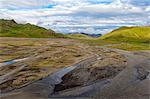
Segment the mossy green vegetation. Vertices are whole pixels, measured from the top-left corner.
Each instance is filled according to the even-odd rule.
[[[81,39],[81,41],[80,39],[81,43],[83,43],[87,44],[91,46],[102,46],[110,44],[117,44],[119,42],[114,41],[106,40],[92,39],[87,39],[85,40]]]
[[[124,50],[130,51],[143,50],[150,50],[150,44],[148,43],[142,43],[130,42],[126,42],[126,43],[118,41],[110,40],[104,40],[94,39],[96,40],[92,39],[93,40],[86,39],[88,40],[80,40],[81,42],[87,44],[91,46],[102,46],[106,47],[119,49]]]
[[[68,38],[77,39],[92,39],[92,37],[82,34],[78,34],[74,33],[76,34],[66,34]]]
[[[150,50],[150,45],[149,44],[139,43],[121,43],[123,44],[109,46],[107,46],[111,48],[115,48],[119,49],[131,51],[142,50]]]
[[[46,29],[38,26],[27,23],[28,24],[19,24],[17,23],[13,20],[8,20],[0,19],[0,37],[17,37],[32,38],[53,38],[58,37],[63,38],[66,36],[64,35],[59,33],[55,33],[54,31],[50,29]]]

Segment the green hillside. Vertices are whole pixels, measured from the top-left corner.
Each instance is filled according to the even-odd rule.
[[[64,37],[64,35],[62,34],[55,33],[54,31],[49,29],[50,30],[40,27],[39,27],[35,25],[29,24],[30,23],[26,24],[19,24],[17,23],[13,20],[8,20],[0,19],[0,37],[18,37],[33,38],[51,38],[60,37]]]
[[[150,27],[146,26],[140,27],[136,26],[138,27],[121,27],[118,29],[114,30],[111,32],[101,37],[100,38],[100,39],[107,40],[112,40],[126,42],[136,42],[145,43],[149,43],[150,41]]]

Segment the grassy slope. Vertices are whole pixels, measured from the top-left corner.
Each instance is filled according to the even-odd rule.
[[[138,26],[136,27],[122,27],[118,29],[114,30],[111,32],[101,37],[100,36],[100,40],[104,40],[115,41],[119,43],[123,43],[119,45],[113,45],[108,47],[115,48],[126,50],[150,50],[150,27],[146,26],[142,26],[138,27]]]
[[[133,51],[136,50],[150,50],[150,27],[121,27],[121,28],[114,30],[111,32],[97,39],[93,40],[85,40],[81,42],[83,42],[90,45],[94,46],[98,46],[109,45],[111,45],[107,47],[120,49]]]
[[[37,25],[32,25],[28,23],[29,24],[18,24],[13,20],[8,20],[0,19],[0,37],[18,37],[33,38],[48,38],[61,37],[65,37],[63,36],[65,35],[56,33],[52,30],[49,30],[41,27],[35,26]]]
[[[111,32],[101,37],[100,38],[100,39],[107,40],[112,40],[124,42],[134,42],[145,43],[149,43],[150,41],[150,27],[146,26],[148,27],[122,27]]]

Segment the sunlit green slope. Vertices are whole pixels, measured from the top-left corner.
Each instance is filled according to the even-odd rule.
[[[100,39],[107,40],[124,41],[122,42],[136,42],[149,43],[150,41],[150,27],[146,26],[138,26],[140,27],[136,26],[138,27],[122,27],[118,29],[114,30],[111,32],[101,37],[100,38]]]
[[[64,37],[64,35],[62,34],[55,33],[53,30],[49,29],[47,29],[34,25],[27,23],[29,24],[19,24],[17,23],[13,20],[8,20],[0,19],[0,37],[18,37],[33,38],[51,38],[60,37]]]

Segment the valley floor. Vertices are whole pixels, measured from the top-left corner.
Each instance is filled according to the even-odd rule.
[[[127,99],[148,99],[150,96],[150,91],[149,87],[150,79],[149,73],[150,69],[150,51],[125,51],[117,49],[109,48],[107,47],[112,45],[98,46],[92,46],[79,40],[71,39],[39,39],[17,38],[0,38],[0,70],[0,80],[1,98],[4,99],[59,99],[81,99]]]

